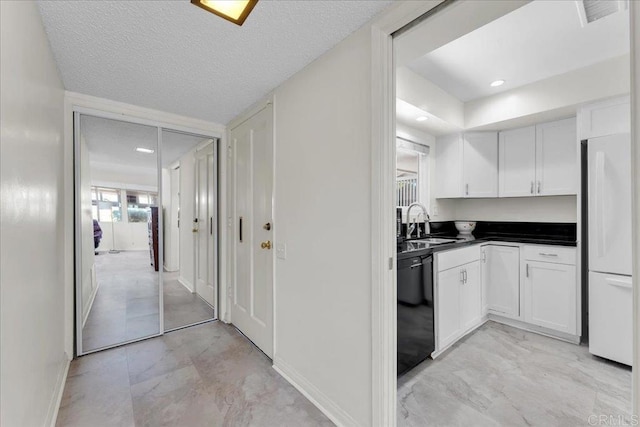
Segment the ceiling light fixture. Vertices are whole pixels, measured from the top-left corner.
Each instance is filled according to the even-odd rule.
[[[429,118],[426,116],[420,116],[416,118],[416,121],[423,122],[421,121],[425,121]]]
[[[495,80],[497,81],[493,81],[490,85],[492,87],[497,87],[503,85],[505,82],[505,80]]]
[[[258,0],[191,0],[191,3],[199,7],[240,26],[242,25],[255,6]]]
[[[152,149],[145,148],[141,147],[137,147],[136,150],[138,152],[149,154],[153,154],[155,151]]]

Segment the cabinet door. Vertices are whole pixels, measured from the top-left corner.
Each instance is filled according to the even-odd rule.
[[[576,266],[532,261],[526,261],[525,266],[525,279],[524,284],[525,300],[525,321],[539,326],[574,335],[577,333],[576,324],[577,295],[576,288]]]
[[[577,193],[577,154],[578,150],[576,122],[575,118],[562,120],[543,124],[536,126],[536,195],[568,195]]]
[[[438,338],[437,336],[438,349],[441,349],[457,339],[461,331],[460,318],[460,293],[462,278],[462,270],[459,268],[454,268],[438,273],[438,277],[437,286],[438,292],[436,309],[438,313]]]
[[[481,291],[481,272],[480,261],[475,261],[461,267],[463,274],[463,279],[461,287],[460,300],[460,317],[461,331],[463,332],[477,325],[481,321],[482,315],[482,309],[481,302],[482,298]]]
[[[505,131],[499,133],[499,197],[534,196],[535,174],[535,126]]]
[[[486,309],[497,314],[512,317],[519,317],[520,313],[520,260],[519,247],[499,246],[489,245],[484,248],[485,254],[483,258],[483,283],[486,290]]]
[[[458,198],[462,196],[461,186],[462,168],[462,143],[460,133],[453,135],[449,135],[437,138],[436,143],[436,159],[435,172],[436,180],[435,184],[436,192],[436,198]]]
[[[463,193],[465,197],[497,197],[498,193],[498,141],[496,132],[484,132],[480,133],[468,133],[464,135],[463,144]]]

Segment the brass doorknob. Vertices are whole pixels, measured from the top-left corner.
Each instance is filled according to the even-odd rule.
[[[271,249],[271,242],[269,241],[265,241],[267,242],[262,242],[261,244],[261,248],[264,249]]]

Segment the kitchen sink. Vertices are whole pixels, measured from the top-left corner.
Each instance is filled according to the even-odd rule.
[[[427,238],[423,239],[415,240],[415,242],[421,242],[433,245],[442,244],[452,243],[458,241],[457,239],[441,238],[431,237],[433,238]]]

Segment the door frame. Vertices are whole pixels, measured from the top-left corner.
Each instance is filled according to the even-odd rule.
[[[393,194],[395,178],[395,64],[393,56],[393,34],[428,13],[434,12],[434,8],[448,0],[427,0],[423,2],[404,2],[389,7],[386,12],[374,20],[372,26],[372,101],[371,139],[372,143],[372,199],[371,203],[372,219],[371,235],[372,239],[371,257],[372,263],[372,425],[377,426],[396,426],[397,383],[396,372],[396,269],[395,246],[395,216]],[[640,5],[629,1],[630,25],[631,79],[632,188],[633,248],[633,275],[640,278],[640,49]],[[633,365],[640,368],[640,293],[640,280],[635,280],[633,290],[634,342]],[[632,369],[632,392],[633,414],[640,413],[640,369]]]
[[[78,321],[82,316],[81,292],[77,282],[81,280],[78,274],[81,252],[81,239],[77,222],[78,207],[76,203],[80,182],[75,178],[79,176],[79,145],[75,136],[81,125],[74,119],[82,115],[154,127],[157,129],[157,143],[158,205],[162,207],[162,134],[163,130],[214,139],[214,151],[225,145],[226,137],[224,127],[214,124],[108,100],[67,92],[65,96],[65,146],[64,161],[68,171],[64,178],[66,193],[64,203],[67,214],[65,221],[65,246],[68,250],[69,258],[65,259],[64,274],[67,290],[65,294],[65,305],[69,307],[65,323],[65,349],[69,359],[99,351],[113,346],[99,348],[86,351],[82,350],[82,321]],[[164,335],[163,288],[163,269],[164,261],[163,250],[159,250],[158,261],[160,266],[158,271],[159,299],[159,333],[141,338],[118,343],[117,346]],[[219,294],[226,272],[224,268],[226,253],[221,243],[226,241],[226,228],[218,216],[218,270],[218,278],[214,294],[220,302]],[[226,169],[219,160],[217,171],[218,195],[220,199],[225,197],[225,188],[220,185]],[[158,226],[158,247],[163,247],[164,237],[163,226]],[[163,222],[163,210],[158,208],[158,217],[159,225]],[[227,207],[218,202],[218,212]],[[174,119],[169,121],[158,119],[159,117]],[[218,318],[219,309],[214,314],[214,320]]]
[[[271,93],[227,124],[225,148],[226,156],[222,155],[222,146],[220,157],[225,157],[225,174],[226,209],[220,212],[226,212],[225,218],[227,225],[227,237],[224,243],[227,255],[226,271],[226,286],[221,286],[219,291],[220,319],[230,325],[233,321],[231,314],[233,287],[235,283],[235,270],[237,262],[233,236],[235,236],[236,226],[234,219],[236,216],[235,205],[236,200],[234,174],[235,164],[234,148],[230,132],[266,108],[272,106],[271,120],[273,124],[272,129],[273,155],[271,164],[272,178],[272,190],[271,195],[272,205],[271,209],[272,227],[272,241],[275,249],[271,251],[272,275],[272,338],[273,358],[275,359],[277,350],[276,343],[276,308],[277,304],[276,293],[276,281],[275,242],[277,242],[277,219],[275,214],[276,192],[276,184],[275,175],[277,142],[276,135],[276,96]]]
[[[195,196],[197,196],[200,184],[198,173],[198,155],[211,146],[214,159],[213,171],[214,179],[213,187],[209,189],[209,196],[213,197],[214,210],[216,213],[216,223],[219,228],[220,221],[219,219],[220,213],[218,200],[219,194],[219,181],[218,177],[219,171],[219,166],[218,151],[219,145],[214,137],[214,139],[203,141],[197,145],[195,153],[194,182]],[[198,251],[199,241],[194,238],[194,267],[193,265],[194,276],[192,281],[194,288],[194,292],[199,296],[198,287]],[[214,318],[218,318],[218,296],[219,282],[220,278],[218,265],[215,269],[215,282],[213,300]],[[219,230],[215,229],[216,233],[213,236],[213,249],[212,260],[218,259],[219,247],[219,237],[218,239]],[[193,203],[194,205],[194,215],[197,215],[197,197],[194,197]]]

